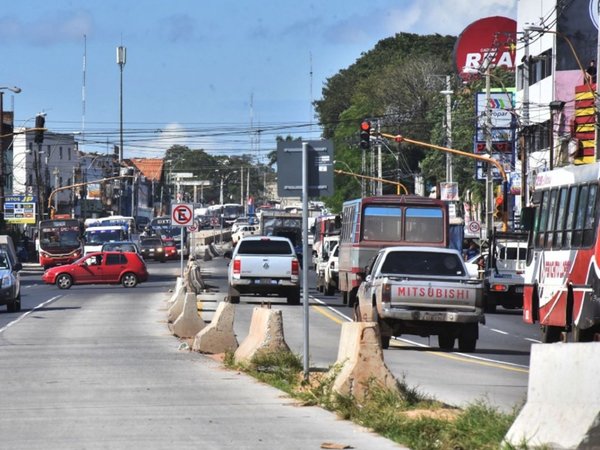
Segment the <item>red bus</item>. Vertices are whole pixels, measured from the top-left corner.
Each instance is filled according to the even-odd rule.
[[[525,277],[523,318],[526,323],[540,322],[543,342],[547,343],[562,340],[564,333],[571,332],[571,340],[575,342],[591,341],[600,330],[600,244],[598,238],[598,185],[600,177],[600,162],[576,166],[567,166],[540,173],[536,177],[532,200],[534,213],[533,222],[530,232]]]
[[[449,218],[445,201],[414,195],[385,195],[377,197],[369,197],[348,201],[343,204],[342,221],[339,249],[339,289],[343,295],[343,302],[351,307],[355,304],[357,291],[362,279],[361,275],[371,258],[383,247],[395,245],[410,245],[448,247],[449,241]]]
[[[76,219],[53,219],[40,221],[38,225],[39,264],[45,269],[53,266],[71,263],[83,256],[82,225],[80,221]]]

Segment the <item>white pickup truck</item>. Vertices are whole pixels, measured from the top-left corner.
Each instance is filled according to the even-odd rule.
[[[397,246],[381,249],[371,262],[366,271],[366,277],[359,287],[357,296],[358,301],[355,307],[355,320],[360,321],[378,322],[380,330],[382,347],[388,348],[391,336],[406,334],[425,336],[437,335],[440,348],[447,351],[453,350],[457,337],[459,350],[465,352],[474,352],[478,335],[478,323],[486,323],[482,307],[482,282],[477,277],[476,273],[469,273],[459,252],[453,249]]]
[[[266,236],[247,236],[240,239],[231,253],[227,252],[223,256],[231,259],[228,269],[228,279],[229,301],[233,303],[239,303],[240,295],[253,294],[264,295],[273,294],[286,297],[289,304],[300,304],[300,264],[291,241],[286,237]]]

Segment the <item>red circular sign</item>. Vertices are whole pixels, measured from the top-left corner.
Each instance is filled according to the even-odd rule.
[[[474,75],[465,72],[464,67],[477,70],[485,68],[486,58],[491,58],[493,66],[505,67],[514,71],[515,65],[516,43],[516,33],[517,25],[515,20],[500,16],[494,16],[477,20],[466,27],[460,35],[455,46],[454,57],[458,73],[466,81]]]
[[[191,206],[186,204],[180,204],[173,207],[171,218],[174,225],[179,226],[187,226],[193,223],[193,212]]]

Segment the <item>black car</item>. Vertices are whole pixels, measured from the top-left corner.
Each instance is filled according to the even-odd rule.
[[[160,237],[149,237],[143,238],[140,242],[140,248],[143,258],[147,260],[152,259],[159,261],[163,263],[166,261],[165,250],[164,245]]]
[[[129,252],[133,252],[141,254],[139,247],[134,242],[128,241],[112,241],[102,245],[101,251],[114,251]]]

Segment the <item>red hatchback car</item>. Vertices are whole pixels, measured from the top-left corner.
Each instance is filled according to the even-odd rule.
[[[69,265],[57,266],[49,269],[44,272],[42,279],[46,284],[55,284],[61,289],[68,289],[75,284],[116,284],[120,283],[127,288],[135,287],[138,283],[147,281],[148,273],[145,262],[136,252],[92,252]]]

